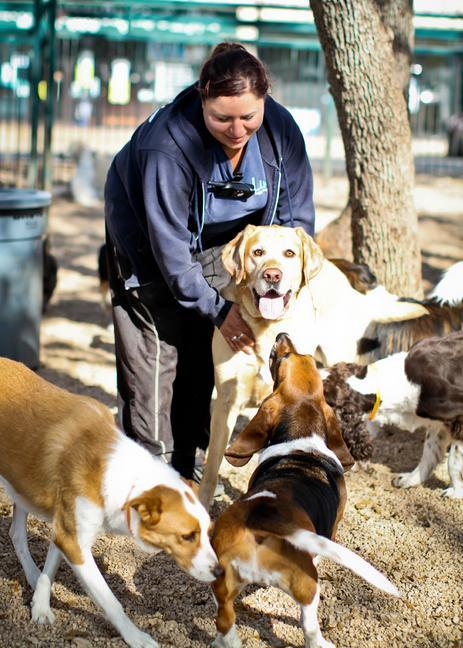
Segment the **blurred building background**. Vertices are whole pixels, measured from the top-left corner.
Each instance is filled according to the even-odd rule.
[[[155,109],[172,99],[181,89],[195,80],[200,65],[214,44],[223,40],[238,40],[255,51],[268,67],[272,80],[272,95],[292,111],[306,137],[311,158],[329,173],[334,172],[343,155],[334,106],[327,88],[324,61],[312,15],[305,0],[264,0],[258,3],[234,0],[134,0],[127,2],[56,0],[14,1],[0,3],[0,185],[35,186],[69,181],[83,148],[92,151],[104,164],[127,141],[135,127]],[[439,157],[463,154],[463,123],[463,4],[461,0],[415,0],[415,46],[411,77],[409,108],[417,155]],[[449,151],[449,129],[455,134]]]

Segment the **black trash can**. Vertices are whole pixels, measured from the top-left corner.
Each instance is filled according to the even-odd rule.
[[[33,189],[0,189],[0,355],[22,362],[31,368],[38,369],[40,360],[40,330],[43,296],[43,242],[47,225],[47,209],[52,201],[50,192]]]

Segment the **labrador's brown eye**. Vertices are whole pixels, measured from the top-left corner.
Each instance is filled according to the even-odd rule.
[[[263,255],[264,254],[264,250],[260,248],[256,248],[258,249],[253,250],[253,255],[259,257]]]
[[[284,253],[285,256],[290,258],[295,256],[296,254],[293,250],[289,249],[287,249]]]
[[[181,536],[182,540],[186,542],[193,542],[196,538],[196,532],[194,531],[188,534],[185,534]]]

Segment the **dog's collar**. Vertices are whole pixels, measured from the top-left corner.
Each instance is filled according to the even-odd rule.
[[[376,393],[376,397],[374,405],[371,411],[368,416],[368,420],[373,420],[375,417],[381,403],[380,393],[378,390]]]

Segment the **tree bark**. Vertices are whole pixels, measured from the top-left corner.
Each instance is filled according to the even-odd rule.
[[[413,201],[414,169],[407,106],[403,93],[403,80],[398,73],[393,48],[393,29],[385,25],[379,5],[386,5],[386,0],[311,0],[311,6],[325,58],[329,83],[336,107],[345,150],[347,175],[349,180],[349,207],[352,214],[352,252],[355,261],[368,264],[381,282],[391,291],[403,295],[418,297],[422,295],[420,250],[418,240],[418,223]],[[398,0],[403,7],[404,0]]]

